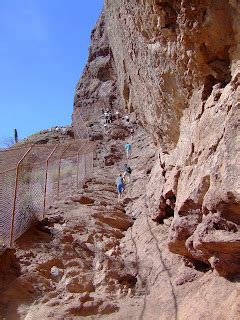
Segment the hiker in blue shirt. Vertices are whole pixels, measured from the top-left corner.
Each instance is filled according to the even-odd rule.
[[[124,147],[126,152],[127,159],[129,159],[130,156],[131,158],[131,154],[132,148],[131,144],[127,142]]]
[[[124,188],[124,184],[122,175],[120,174],[119,174],[116,180],[117,189],[118,195],[118,202],[119,202],[123,195]]]

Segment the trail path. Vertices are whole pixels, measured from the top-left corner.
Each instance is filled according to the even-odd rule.
[[[151,220],[146,197],[150,172],[156,159],[155,148],[143,130],[139,128],[135,133],[133,139],[111,139],[108,131],[96,152],[94,177],[77,190],[70,184],[49,209],[45,220],[27,232],[18,240],[15,255],[9,251],[4,259],[0,260],[0,289],[4,297],[0,302],[0,314],[8,320],[23,319],[27,320],[44,319],[109,319],[113,320],[174,319],[188,320],[191,313],[191,320],[197,320],[200,313],[210,315],[216,304],[225,301],[225,306],[230,308],[231,301],[237,301],[238,292],[234,289],[236,284],[215,276],[211,271],[205,272],[186,267],[180,257],[169,252],[167,246],[167,239],[172,217],[165,219],[162,224],[157,224]],[[117,174],[122,171],[126,158],[124,152],[124,143],[130,140],[133,147],[132,156],[128,163],[133,170],[122,202],[118,204],[115,181]],[[220,319],[216,313],[214,319]],[[219,288],[223,288],[220,294]]]

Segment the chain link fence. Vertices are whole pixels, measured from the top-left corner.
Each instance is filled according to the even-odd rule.
[[[35,221],[43,219],[45,215],[47,207],[58,197],[61,191],[68,190],[73,187],[80,187],[83,182],[92,177],[93,171],[93,152],[97,143],[86,140],[75,140],[74,142],[54,145],[50,144],[41,145],[37,144],[3,150],[0,151],[0,248],[12,247],[15,240],[21,236]]]
[[[75,138],[80,139],[89,139],[89,132],[87,127],[83,119],[81,112],[79,108],[78,108],[74,110],[72,117],[73,126],[74,130],[74,134]]]

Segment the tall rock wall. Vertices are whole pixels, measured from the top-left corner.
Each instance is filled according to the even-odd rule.
[[[180,123],[184,110],[190,107],[192,94],[201,88],[203,92],[200,100],[205,101],[210,95],[214,84],[220,84],[223,88],[230,80],[232,74],[237,70],[237,41],[239,34],[237,28],[237,8],[231,5],[228,0],[212,1],[155,1],[151,0],[139,1],[120,1],[105,1],[105,11],[110,45],[116,62],[118,85],[128,111],[137,110],[141,122],[155,138],[155,141],[168,148],[176,145],[179,140],[180,132]]]
[[[240,257],[240,235],[239,231],[240,215],[239,117],[240,95],[239,83],[240,79],[239,46],[240,25],[239,21],[240,5],[238,1],[216,0],[191,1],[179,0],[164,1],[152,0],[105,0],[104,11],[93,33],[89,59],[82,78],[77,87],[75,99],[75,108],[79,107],[88,118],[104,105],[114,105],[136,114],[138,122],[146,129],[159,149],[159,158],[152,170],[147,188],[148,204],[156,220],[160,220],[169,212],[174,212],[174,217],[169,235],[169,247],[171,251],[209,264],[223,275],[239,271]]]
[[[89,51],[89,56],[81,78],[77,85],[74,100],[74,110],[79,109],[85,121],[89,121],[98,118],[101,113],[101,109],[109,109],[120,103],[118,100],[119,98],[118,89],[116,85],[116,75],[114,62],[111,49],[109,45],[108,35],[106,31],[105,16],[103,12],[91,34],[91,45]]]

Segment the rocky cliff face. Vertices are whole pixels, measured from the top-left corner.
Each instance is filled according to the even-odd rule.
[[[169,249],[173,252],[209,264],[223,275],[239,271],[240,257],[240,236],[239,231],[240,213],[240,202],[239,131],[240,76],[239,69],[239,14],[240,6],[237,1],[180,1],[134,0],[130,2],[125,0],[111,1],[106,0],[103,13],[93,33],[93,41],[87,66],[76,92],[76,100],[79,95],[82,104],[74,104],[85,112],[86,104],[91,112],[102,106],[103,97],[109,101],[115,100],[119,107],[136,114],[138,121],[149,133],[158,149],[159,158],[152,170],[146,193],[148,205],[153,215],[154,220],[159,221],[169,212],[174,212],[174,217],[169,234]],[[85,92],[83,101],[81,93]],[[93,83],[99,84],[94,88]]]
[[[186,109],[190,108],[193,103],[191,99],[195,91],[201,90],[200,101],[206,101],[211,94],[214,85],[225,87],[237,69],[239,29],[237,31],[237,5],[225,0],[216,1],[169,1],[147,1],[123,1],[105,1],[105,8],[109,40],[111,49],[116,63],[118,84],[122,96],[129,111],[137,110],[141,122],[162,146],[169,149],[176,145],[180,138],[180,122]],[[202,109],[200,104],[198,114],[200,116]],[[224,29],[221,22],[224,21]]]
[[[91,46],[89,52],[89,57],[85,68],[82,75],[81,80],[77,85],[74,101],[74,106],[75,110],[79,108],[85,121],[95,120],[101,113],[101,109],[109,109],[114,107],[114,105],[119,105],[118,97],[119,99],[118,89],[116,82],[116,75],[115,66],[111,49],[109,45],[108,35],[106,31],[106,26],[104,13],[102,13],[91,35]]]
[[[239,267],[240,263],[240,213],[239,112],[240,108],[239,71],[239,1],[215,0],[192,1],[124,0],[106,0],[104,10],[93,32],[89,58],[81,79],[77,85],[74,106],[84,119],[84,125],[89,126],[91,138],[99,141],[94,158],[94,176],[77,189],[66,181],[66,188],[47,210],[46,218],[19,238],[15,245],[15,250],[6,250],[0,257],[0,319],[19,319],[105,319],[118,320],[127,319],[232,320],[239,319],[240,311]],[[128,163],[133,170],[122,201],[117,201],[115,179],[127,161],[124,153],[124,144],[130,140],[133,146],[132,156]],[[128,112],[132,114],[130,125],[120,119],[116,119],[103,130],[101,108]],[[72,131],[61,133],[55,130],[30,138],[39,143],[49,143],[72,135]],[[134,128],[134,133],[131,137],[129,127]]]

